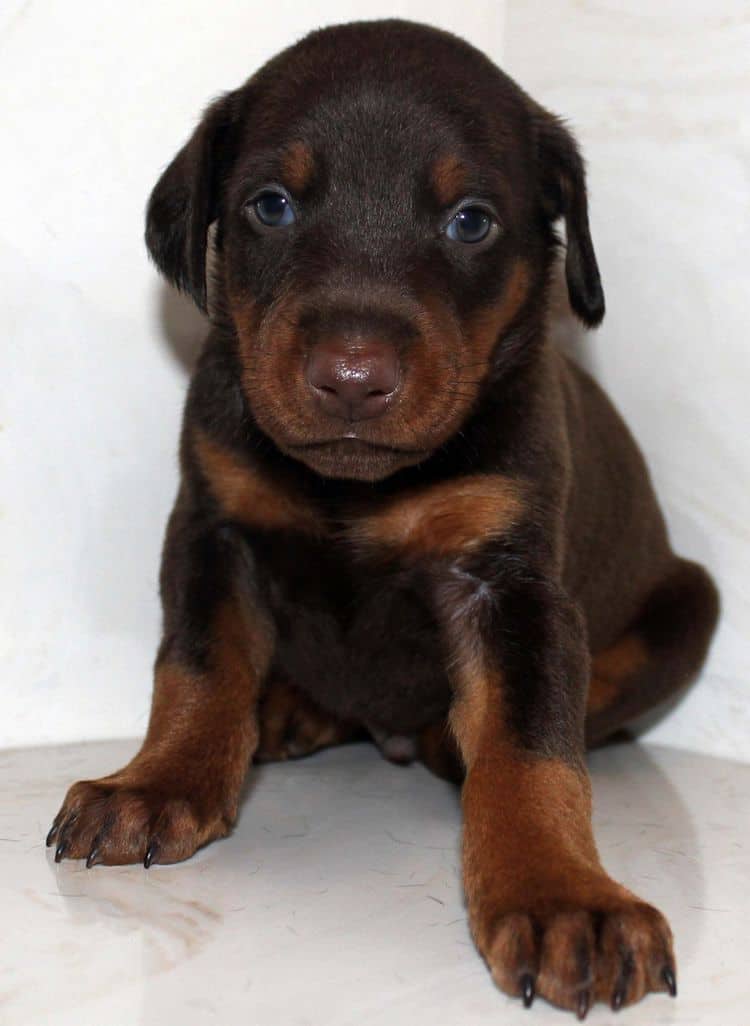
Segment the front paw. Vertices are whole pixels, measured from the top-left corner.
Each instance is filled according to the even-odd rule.
[[[488,916],[485,909],[481,917],[488,926],[474,930],[480,949],[498,986],[509,995],[521,997],[528,1008],[536,994],[584,1019],[591,1004],[596,1001],[607,1002],[614,1011],[638,1001],[649,991],[665,991],[676,996],[676,975],[670,927],[659,911],[634,897],[627,897],[611,902],[588,901],[582,896],[575,900],[551,900],[525,909]]]
[[[100,780],[78,782],[70,788],[47,836],[46,846],[56,845],[54,861],[59,862],[64,858],[85,859],[87,868],[97,864],[115,865],[142,862],[146,868],[155,863],[172,863],[184,860],[209,841],[227,834],[232,820],[224,813],[222,803],[193,791],[185,780],[178,786],[143,778],[126,770]]]

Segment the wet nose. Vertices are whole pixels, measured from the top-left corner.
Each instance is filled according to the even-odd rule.
[[[349,340],[335,337],[318,342],[311,351],[307,368],[307,381],[322,408],[332,416],[350,421],[358,421],[375,418],[383,414],[399,383],[400,366],[397,352],[391,343],[378,339],[359,339],[353,343]]]

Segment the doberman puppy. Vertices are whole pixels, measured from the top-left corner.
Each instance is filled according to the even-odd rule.
[[[673,554],[642,457],[627,429],[596,383],[549,345],[546,327],[550,273],[561,247],[554,223],[565,221],[565,276],[572,310],[589,327],[603,320],[604,300],[589,227],[583,162],[570,132],[479,52],[451,34],[391,19],[318,30],[270,61],[243,86],[217,99],[155,186],[147,211],[146,245],[163,274],[207,311],[206,251],[209,226],[216,224],[210,331],[188,392],[181,443],[181,483],[165,540],[161,577],[164,620],[148,734],[134,761],[109,777],[72,786],[48,836],[56,856],[107,864],[175,862],[230,830],[250,760],[298,755],[368,732],[394,760],[419,757],[440,772],[462,778],[464,883],[472,932],[498,986],[530,1005],[535,993],[584,1017],[592,1001],[629,1005],[650,991],[676,989],[671,933],[662,915],[606,875],[593,840],[585,751],[683,687],[702,664],[717,617],[718,595],[704,569]]]

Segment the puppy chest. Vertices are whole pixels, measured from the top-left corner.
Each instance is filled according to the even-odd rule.
[[[427,582],[416,572],[376,572],[371,568],[354,568],[349,560],[324,548],[292,542],[267,548],[261,563],[262,580],[278,633],[274,671],[291,681],[332,713],[388,732],[412,733],[448,714],[450,694],[440,634],[430,606]]]

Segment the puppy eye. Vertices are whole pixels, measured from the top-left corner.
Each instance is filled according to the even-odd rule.
[[[445,229],[447,237],[454,241],[470,244],[479,243],[487,237],[495,221],[490,213],[482,207],[469,205],[460,209],[448,224]]]
[[[287,197],[279,192],[269,190],[264,192],[253,200],[251,205],[259,221],[267,227],[284,227],[291,224],[295,221],[295,215],[291,203]]]

